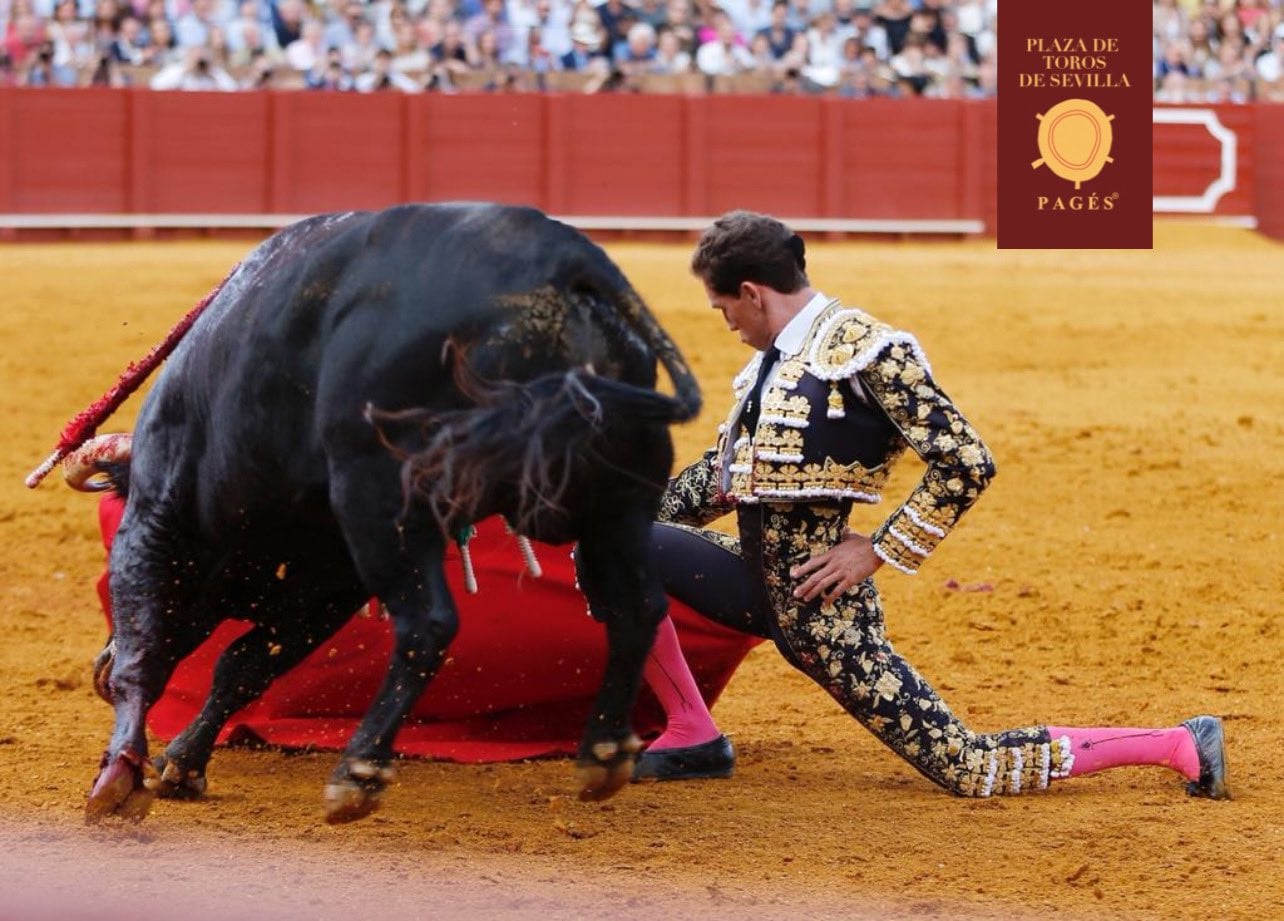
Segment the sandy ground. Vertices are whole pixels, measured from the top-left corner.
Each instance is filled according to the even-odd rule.
[[[733,781],[632,787],[604,805],[577,803],[569,762],[475,765],[406,763],[381,815],[336,829],[320,822],[320,788],[334,756],[243,750],[217,752],[206,801],[158,804],[144,826],[82,828],[80,812],[112,719],[90,688],[89,665],[104,632],[90,583],[102,566],[93,502],[53,481],[31,493],[21,479],[50,449],[65,421],[103,391],[250,248],[245,242],[19,245],[0,248],[0,426],[0,676],[0,918],[155,918],[670,917],[1254,919],[1284,917],[1284,803],[1279,766],[1282,715],[1280,522],[1284,515],[1284,294],[1284,249],[1243,230],[1170,223],[1157,227],[1155,252],[997,252],[991,244],[815,244],[810,260],[815,283],[917,333],[941,381],[994,448],[1001,473],[989,493],[918,577],[880,574],[892,639],[978,730],[1036,723],[1166,725],[1203,711],[1226,718],[1235,802],[1188,800],[1177,777],[1160,769],[1126,769],[1060,784],[1047,794],[971,803],[940,793],[884,749],[768,647],[752,652],[715,712],[741,753]],[[731,375],[747,357],[685,272],[688,246],[620,243],[609,248],[679,341],[706,385],[709,411],[678,433],[681,460],[693,459],[712,437]],[[872,528],[886,507],[857,510],[854,526]],[[891,492],[906,490],[918,470],[908,461]],[[137,397],[109,428],[131,426]]]

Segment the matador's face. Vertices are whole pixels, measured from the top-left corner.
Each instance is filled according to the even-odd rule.
[[[729,330],[738,333],[741,340],[757,350],[763,350],[771,346],[774,337],[768,325],[766,313],[758,290],[749,282],[742,283],[736,295],[721,294],[713,290],[706,281],[705,289],[711,306],[721,312]]]

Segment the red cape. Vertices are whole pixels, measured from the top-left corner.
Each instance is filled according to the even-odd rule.
[[[401,729],[395,747],[400,754],[467,762],[495,761],[574,754],[599,684],[605,658],[604,629],[587,615],[585,599],[575,587],[569,548],[533,544],[544,576],[537,579],[526,573],[515,541],[496,518],[481,523],[470,546],[479,586],[478,595],[466,594],[457,549],[452,546],[446,562],[447,578],[459,610],[460,629],[445,662]],[[391,645],[390,623],[365,609],[291,671],[279,678],[261,698],[234,715],[219,737],[220,743],[249,739],[290,748],[342,749],[382,682]],[[711,707],[743,658],[759,640],[718,626],[672,598],[669,611],[702,694]],[[221,652],[251,625],[243,621],[227,621],[179,667],[147,719],[150,729],[162,739],[171,739],[195,717],[208,693],[215,661]],[[663,729],[663,712],[644,685],[634,715],[636,732],[645,737]],[[109,492],[100,504],[99,515],[105,547],[109,550],[125,504]],[[98,580],[98,591],[110,625],[109,572]]]

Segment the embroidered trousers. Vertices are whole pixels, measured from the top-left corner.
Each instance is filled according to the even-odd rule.
[[[759,503],[738,508],[740,541],[714,531],[664,524],[654,527],[658,553],[668,592],[723,625],[773,640],[789,662],[826,690],[851,715],[932,782],[962,797],[1012,794],[1047,786],[1050,778],[1067,776],[1071,759],[1066,740],[1053,741],[1043,726],[983,734],[968,729],[907,660],[898,655],[886,638],[881,603],[873,581],[868,579],[830,604],[794,600],[791,568],[841,541],[849,508],[845,503],[795,504]]]

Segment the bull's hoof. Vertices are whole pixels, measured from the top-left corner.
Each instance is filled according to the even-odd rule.
[[[207,788],[207,780],[202,770],[191,768],[184,768],[179,760],[170,756],[166,753],[155,758],[152,763],[159,775],[159,779],[156,791],[161,798],[190,800],[198,798],[204,794]]]
[[[149,760],[127,750],[110,759],[107,754],[86,805],[85,818],[86,824],[97,824],[107,817],[114,815],[132,822],[140,822],[147,814],[155,797],[160,780]]]
[[[602,801],[612,796],[631,780],[636,757],[643,747],[641,740],[634,734],[620,742],[603,741],[595,744],[590,748],[587,756],[582,756],[577,760],[576,773],[581,785],[578,797],[581,801]]]
[[[380,808],[382,795],[387,785],[396,776],[392,766],[362,759],[345,759],[334,771],[325,789],[325,821],[330,824],[339,824],[357,820],[370,814]]]
[[[115,653],[115,642],[113,637],[95,657],[92,668],[94,689],[101,698],[110,704],[114,703],[110,688],[109,681]]]

